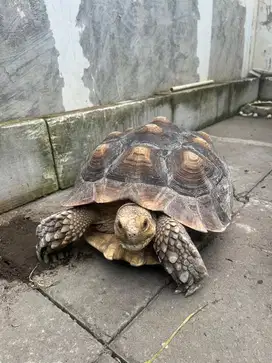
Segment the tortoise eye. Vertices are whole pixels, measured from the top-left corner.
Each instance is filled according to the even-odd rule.
[[[145,230],[148,226],[148,221],[146,218],[143,223],[143,227]]]
[[[119,229],[122,229],[123,227],[121,222],[119,220],[117,224]]]

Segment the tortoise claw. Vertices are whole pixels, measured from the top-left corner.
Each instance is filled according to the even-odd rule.
[[[36,246],[36,253],[37,257],[40,262],[49,263],[49,259],[48,255],[60,250],[79,239],[96,217],[94,211],[89,208],[79,207],[60,212],[43,219],[37,227],[36,234],[39,239]]]
[[[79,230],[76,228],[81,221],[77,220],[78,215],[77,211],[71,210],[67,210],[52,215],[42,220],[36,229],[36,236],[38,237],[38,241],[36,247],[36,253],[38,260],[42,263],[48,264],[50,262],[49,255],[63,248],[78,238],[83,234],[83,230]]]
[[[36,229],[36,236],[38,237],[38,241],[36,245],[36,255],[39,261],[44,264],[49,264],[50,261],[48,255],[62,245],[65,236],[62,232],[61,236],[59,228],[60,217],[61,213],[59,214],[55,214],[44,219],[41,222]],[[66,218],[66,215],[62,215],[62,217]]]

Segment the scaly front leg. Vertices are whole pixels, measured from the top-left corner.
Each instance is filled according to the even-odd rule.
[[[81,207],[77,207],[72,209],[56,213],[42,220],[36,230],[36,234],[39,239],[36,246],[36,253],[37,257],[40,262],[48,263],[49,261],[48,255],[61,249],[80,238],[86,230],[98,217],[96,211],[91,208]]]
[[[205,265],[197,249],[193,243],[186,230],[182,225],[166,215],[163,215],[157,218],[157,230],[154,244],[154,248],[160,261],[164,267],[166,271],[170,274],[177,284],[177,288],[176,292],[184,291],[186,296],[192,295],[200,286],[200,282],[204,277],[208,275]]]

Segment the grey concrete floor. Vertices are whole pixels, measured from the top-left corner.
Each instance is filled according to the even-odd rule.
[[[182,328],[154,362],[169,363],[246,363],[271,363],[272,359],[272,142],[272,120],[234,117],[205,129],[212,136],[216,147],[229,164],[232,173],[236,196],[233,221],[225,233],[216,236],[201,253],[209,272],[209,277],[197,293],[188,298],[173,294],[173,286],[163,269],[152,267],[136,268],[106,260],[89,246],[85,246],[84,258],[76,258],[52,270],[33,274],[33,279],[39,284],[38,288],[29,281],[20,281],[16,278],[7,280],[2,279],[0,283],[0,363],[41,363],[88,362],[109,363],[113,362],[144,363],[151,358],[187,316],[203,305],[208,304]],[[59,209],[61,200],[68,194],[64,191],[12,211],[1,216],[0,227],[12,228],[15,219],[22,218],[35,226],[41,218]]]

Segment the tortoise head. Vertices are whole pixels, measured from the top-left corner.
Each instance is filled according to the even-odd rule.
[[[154,237],[156,232],[156,222],[149,211],[133,203],[127,203],[122,206],[118,209],[116,216],[114,226],[115,235],[121,240],[121,244],[123,248],[132,251],[138,251],[144,249]]]

